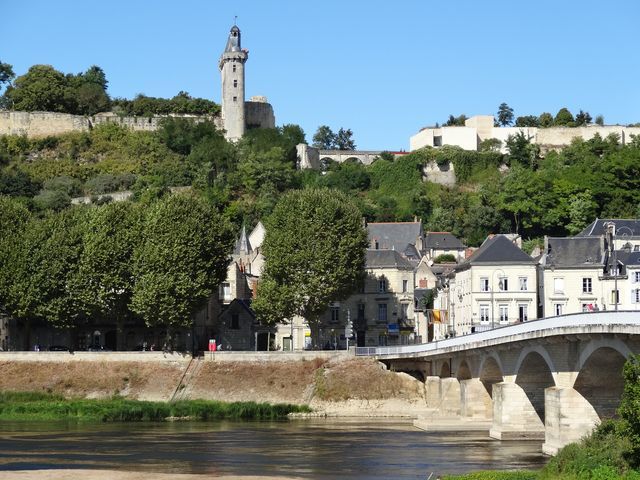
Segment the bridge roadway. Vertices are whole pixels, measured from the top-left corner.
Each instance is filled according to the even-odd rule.
[[[559,448],[581,438],[603,419],[613,416],[620,401],[623,388],[622,368],[627,356],[640,353],[640,311],[602,311],[553,317],[505,326],[482,332],[425,344],[387,347],[363,347],[356,349],[356,355],[373,356],[395,370],[418,374],[425,380],[427,404],[443,416],[459,416],[465,419],[491,422],[490,436],[499,439],[530,438],[544,439],[543,452],[554,455]]]

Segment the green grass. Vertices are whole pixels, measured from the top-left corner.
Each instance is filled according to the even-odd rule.
[[[533,471],[515,471],[511,472],[499,471],[480,471],[459,475],[451,475],[453,476],[446,475],[442,477],[442,480],[536,480],[539,478],[537,472]]]
[[[201,400],[189,400],[172,403],[129,400],[118,397],[98,400],[90,399],[66,399],[58,395],[30,392],[2,392],[0,396],[0,420],[73,420],[113,422],[162,421],[170,417],[180,417],[195,420],[233,419],[240,420],[268,420],[282,418],[289,413],[310,411],[309,407],[289,404],[275,404],[248,402],[236,402],[232,403]]]

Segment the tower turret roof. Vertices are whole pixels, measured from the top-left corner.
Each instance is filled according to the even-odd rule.
[[[231,29],[229,35],[227,43],[225,49],[225,53],[232,52],[241,52],[241,33],[239,28],[235,24]]]

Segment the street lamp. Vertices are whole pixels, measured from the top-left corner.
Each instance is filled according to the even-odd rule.
[[[496,273],[498,273],[502,274],[502,277],[505,277],[505,272],[500,269],[496,269],[498,270],[494,270],[491,276],[491,329],[494,329],[494,322],[495,318],[494,311],[494,278]]]

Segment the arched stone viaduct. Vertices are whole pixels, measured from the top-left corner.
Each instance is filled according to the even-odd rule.
[[[623,390],[622,367],[628,355],[640,353],[640,312],[595,312],[542,319],[423,345],[357,349],[360,355],[373,355],[396,371],[421,372],[426,384],[427,403],[441,415],[491,421],[490,436],[497,439],[534,438],[544,439],[543,452],[554,455],[559,448],[588,434],[602,419],[614,416]]]

